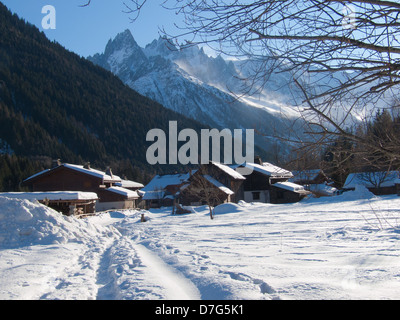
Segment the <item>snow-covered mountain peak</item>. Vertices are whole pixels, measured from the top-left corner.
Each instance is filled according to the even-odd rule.
[[[165,59],[169,60],[178,66],[183,76],[187,77],[189,75],[191,78],[201,82],[221,88],[220,84],[224,84],[225,89],[227,84],[233,76],[237,76],[239,74],[231,61],[227,62],[221,56],[213,57],[208,56],[204,51],[203,48],[196,45],[190,46],[183,49],[179,49],[172,44],[172,42],[165,38],[161,37],[157,40],[154,40],[143,49],[144,54],[149,58],[151,57],[160,56]]]
[[[131,47],[139,47],[134,38],[130,30],[128,29],[125,30],[125,31],[118,34],[116,36],[114,39],[110,39],[106,47],[106,52],[109,46],[115,47],[119,45],[120,46],[125,46],[127,45]]]
[[[270,136],[287,136],[287,128],[291,126],[292,120],[287,119],[297,115],[284,92],[263,91],[257,96],[242,98],[244,84],[242,80],[243,74],[240,63],[226,60],[222,56],[212,57],[207,55],[201,47],[193,46],[183,49],[178,49],[166,39],[161,37],[142,48],[137,44],[129,30],[125,30],[108,43],[104,52],[88,58],[93,62],[109,70],[119,77],[126,84],[143,95],[160,103],[168,108],[200,122],[210,127],[236,129],[257,129],[261,134],[257,144],[266,150],[277,141]],[[276,78],[274,82],[279,83],[287,79]]]
[[[135,40],[130,31],[128,29],[123,32],[117,35],[114,39],[110,39],[106,46],[104,54],[107,56],[114,54],[114,56],[116,52],[125,52],[126,56],[133,55],[137,55],[142,56],[143,54],[142,50]]]
[[[179,52],[179,51],[168,39],[161,37],[160,36],[158,40],[154,40],[144,48],[143,52],[147,57],[151,57],[159,55],[165,58],[167,58],[174,55],[174,54]]]
[[[128,29],[123,32],[117,35],[114,39],[110,39],[107,44],[104,53],[100,55],[98,54],[92,57],[92,61],[103,66],[111,71],[116,74],[123,72],[125,73],[128,69],[137,69],[141,65],[147,62],[147,58],[143,52],[142,48],[138,45],[131,33],[129,29]]]

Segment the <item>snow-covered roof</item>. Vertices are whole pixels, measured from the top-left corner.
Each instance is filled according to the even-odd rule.
[[[240,167],[243,167],[248,168],[268,176],[275,177],[279,177],[292,178],[293,174],[289,171],[274,165],[270,163],[264,162],[263,165],[252,163],[246,163],[237,167],[236,170],[240,170]]]
[[[246,178],[238,172],[228,166],[227,165],[212,161],[211,163],[220,169],[233,178],[239,180],[245,180]]]
[[[191,185],[189,184],[191,183],[187,183],[185,184],[180,187],[180,191],[179,192],[183,191],[184,190]]]
[[[64,163],[54,169],[61,167],[61,166],[67,168],[74,170],[103,179],[104,181],[115,182],[121,182],[121,178],[119,176],[113,175],[109,175],[102,171],[98,170],[92,168],[88,169],[81,165],[79,165]],[[43,174],[47,173],[53,170],[53,169],[48,169],[43,171],[42,171],[24,180],[24,181],[28,181]]]
[[[115,185],[120,187],[127,188],[137,188],[139,189],[144,187],[144,185],[140,183],[134,181],[128,180],[121,180],[121,182],[119,182],[115,183]]]
[[[131,191],[133,190],[126,189],[122,187],[110,187],[105,190],[122,195],[128,198],[131,198],[138,199],[139,197],[138,193],[135,191]]]
[[[65,191],[57,191],[55,192],[18,192],[0,193],[0,197],[5,197],[10,198],[30,200],[35,200],[42,201],[46,199],[55,201],[60,200],[97,200],[98,198],[97,194],[92,192]]]
[[[148,191],[144,192],[142,191],[143,196],[142,199],[145,200],[156,200],[163,199],[165,195],[165,192],[161,190],[159,191]]]
[[[71,169],[100,178],[106,181],[119,182],[122,180],[119,176],[113,175],[109,175],[102,171],[98,170],[92,168],[88,169],[81,165],[77,165],[65,163],[65,164],[60,165],[70,169]]]
[[[167,186],[174,185],[179,185],[186,181],[190,177],[190,173],[186,173],[188,174],[165,175],[162,176],[158,175],[153,178],[141,191],[148,192],[159,191],[164,190]]]
[[[32,179],[45,173],[51,170],[49,169],[45,169],[47,170],[44,170],[35,174],[24,180],[25,181],[31,180]]]
[[[228,195],[233,195],[234,193],[234,192],[221,183],[215,179],[208,175],[204,175],[203,177],[212,184],[218,188],[223,192]]]
[[[380,184],[380,187],[391,187],[395,185],[396,181],[399,177],[399,171],[392,171],[388,172],[382,171],[384,172],[373,172],[353,173],[349,174],[344,184],[343,188],[348,189],[354,188],[358,185],[360,185],[371,188],[376,187]]]
[[[276,187],[294,192],[307,192],[304,188],[303,186],[290,182],[279,182],[272,185],[275,187]]]

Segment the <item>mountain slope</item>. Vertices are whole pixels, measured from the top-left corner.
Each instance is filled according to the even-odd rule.
[[[0,137],[2,144],[1,149],[17,156],[31,159],[43,156],[50,158],[59,158],[63,161],[76,162],[90,161],[95,166],[102,168],[111,164],[115,172],[133,178],[134,167],[151,172],[175,169],[166,167],[156,168],[148,166],[146,159],[146,149],[151,144],[146,142],[146,134],[150,129],[159,128],[167,132],[169,120],[177,120],[179,128],[192,128],[199,131],[204,126],[168,109],[136,92],[124,84],[113,74],[66,50],[58,44],[51,42],[35,27],[12,15],[5,6],[0,3]]]
[[[298,114],[290,104],[288,98],[284,94],[275,92],[264,92],[256,97],[236,99],[244,83],[240,79],[243,75],[239,68],[240,62],[228,62],[220,57],[214,58],[207,56],[202,49],[195,47],[179,51],[162,38],[155,40],[144,48],[139,47],[128,29],[108,42],[104,52],[87,58],[95,63],[112,72],[130,87],[170,109],[215,128],[244,129],[256,129],[260,134],[257,139],[257,145],[270,152],[272,146],[278,143],[283,151],[287,146],[276,139],[276,136],[285,138]]]

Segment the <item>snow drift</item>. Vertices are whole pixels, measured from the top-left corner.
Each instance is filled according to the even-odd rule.
[[[62,244],[70,242],[84,242],[95,237],[107,235],[110,236],[117,232],[115,229],[107,228],[89,223],[89,220],[81,220],[74,217],[67,217],[52,209],[38,203],[27,200],[16,199],[4,197],[0,197],[0,249],[16,248],[24,246],[58,244]]]

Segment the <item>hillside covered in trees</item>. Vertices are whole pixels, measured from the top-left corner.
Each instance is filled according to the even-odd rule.
[[[186,118],[137,93],[122,83],[116,76],[69,51],[57,43],[49,41],[37,28],[13,15],[0,1],[0,162],[1,166],[0,183],[0,191],[19,190],[20,180],[49,165],[52,159],[60,159],[64,162],[81,163],[90,161],[93,167],[104,168],[111,165],[114,172],[131,179],[144,180],[156,171],[162,172],[168,168],[148,166],[146,159],[146,151],[150,143],[146,141],[146,134],[150,129],[159,128],[167,132],[169,121],[178,120],[178,128],[192,128],[198,131],[202,126],[195,121]]]

